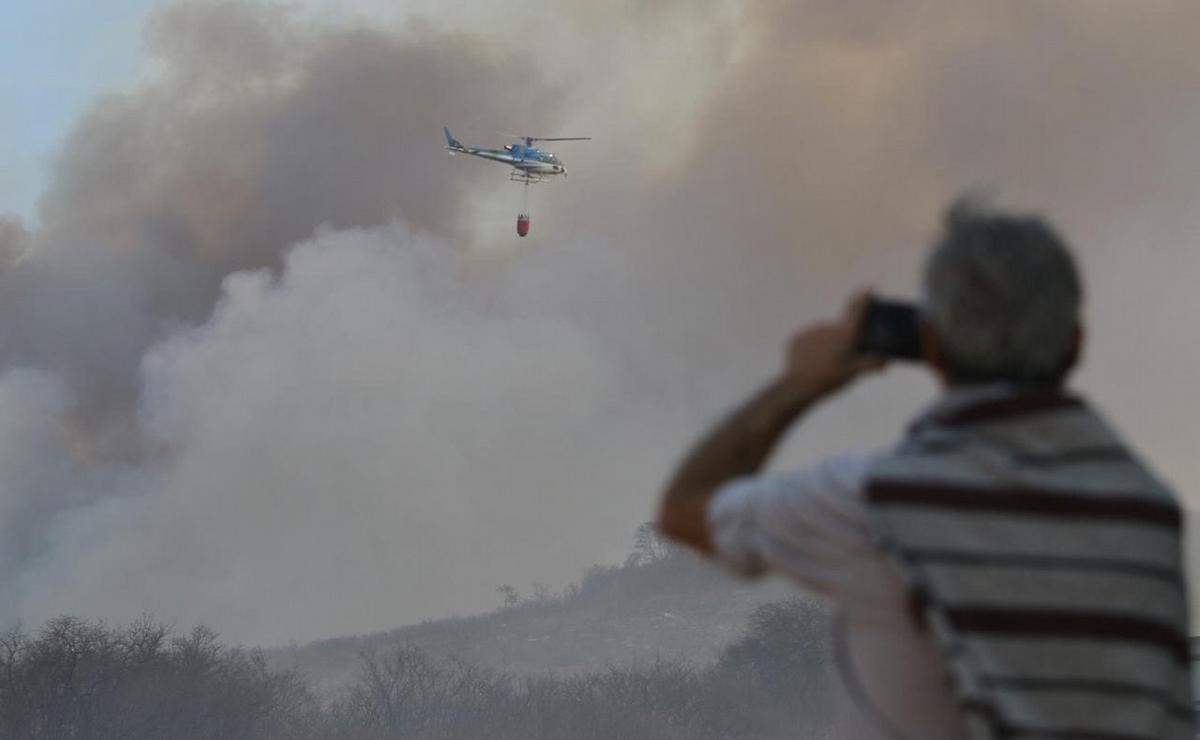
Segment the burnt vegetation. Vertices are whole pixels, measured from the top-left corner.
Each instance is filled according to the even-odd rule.
[[[147,618],[122,627],[70,617],[56,618],[33,633],[13,629],[0,639],[0,738],[7,740],[100,740],[329,738],[333,740],[449,739],[652,738],[760,738],[821,736],[828,712],[826,613],[810,601],[791,598],[754,607],[740,637],[724,647],[713,662],[694,663],[647,654],[643,661],[570,672],[522,673],[436,652],[405,639],[361,643],[351,678],[333,690],[318,690],[305,672],[274,666],[263,652],[224,645],[215,633],[202,627],[185,633]],[[693,571],[684,558],[640,531],[637,550],[623,566],[592,571],[581,585],[553,595],[538,587],[532,597],[496,610],[507,618],[561,608],[573,600],[642,592],[660,577]]]
[[[11,740],[205,738],[239,739],[299,737],[320,718],[319,706],[299,674],[269,671],[261,654],[223,646],[215,633],[202,627],[183,635],[148,618],[119,629],[73,617],[60,617],[46,623],[35,636],[13,629],[0,638],[0,737]]]

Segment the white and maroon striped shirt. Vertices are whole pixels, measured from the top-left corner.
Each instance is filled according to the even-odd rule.
[[[708,513],[719,559],[744,575],[772,569],[833,600],[839,608],[840,677],[835,734],[847,740],[997,738],[1057,738],[1079,740],[1140,740],[1192,738],[1190,685],[1186,657],[1187,608],[1180,561],[1179,510],[1169,492],[1143,467],[1095,413],[1073,397],[995,385],[953,390],[916,422],[896,450],[875,455],[834,457],[799,472],[734,481],[716,496]]]

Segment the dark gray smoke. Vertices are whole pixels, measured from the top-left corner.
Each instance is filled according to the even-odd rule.
[[[160,79],[136,91],[103,99],[77,127],[65,147],[42,205],[36,255],[9,274],[3,289],[12,313],[32,318],[15,327],[8,353],[65,375],[85,394],[83,410],[108,415],[128,406],[140,351],[174,325],[206,319],[225,274],[242,269],[278,266],[281,253],[319,225],[378,224],[402,216],[414,228],[455,235],[460,205],[473,176],[448,177],[431,122],[466,118],[479,108],[514,111],[550,109],[555,99],[529,63],[474,40],[427,30],[411,36],[362,31],[307,32],[277,8],[225,2],[175,5],[154,19],[147,30],[147,44],[161,65]],[[507,88],[506,79],[523,79],[521,87]]]
[[[1189,4],[1141,7],[1068,3],[963,8],[960,4],[818,1],[663,5],[635,12],[581,3],[550,10],[515,3],[501,14],[440,10],[399,30],[324,27],[274,8],[239,2],[175,4],[150,23],[146,40],[160,67],[152,82],[99,100],[65,144],[35,230],[0,221],[0,592],[0,619],[35,621],[61,610],[120,619],[142,612],[209,623],[238,640],[283,640],[381,628],[424,617],[491,606],[500,583],[567,582],[589,563],[621,554],[673,458],[696,427],[773,371],[784,336],[801,320],[831,312],[856,284],[911,292],[926,239],[945,200],[965,187],[988,187],[1009,202],[1046,211],[1075,244],[1088,279],[1091,350],[1081,381],[1186,496],[1200,473],[1190,449],[1200,425],[1182,403],[1198,358],[1190,346],[1200,161],[1200,85],[1195,81],[1200,12]],[[884,444],[933,388],[918,372],[896,370],[817,412],[786,452],[788,462],[837,448]],[[519,243],[512,226],[522,195],[498,166],[443,154],[439,127],[462,123],[459,139],[486,144],[503,139],[482,129],[597,138],[558,148],[572,176],[530,194],[534,235]],[[508,30],[536,25],[545,43],[516,53]]]
[[[22,454],[6,470],[22,479],[5,489],[5,509],[15,512],[0,519],[0,575],[8,580],[55,559],[79,542],[54,542],[51,523],[144,492],[147,502],[164,498],[164,481],[141,482],[153,460],[162,463],[161,439],[147,439],[138,413],[146,414],[140,368],[148,347],[208,319],[227,275],[257,268],[280,269],[285,252],[320,226],[330,229],[403,220],[408,228],[439,233],[452,264],[465,201],[485,170],[450,171],[440,148],[440,121],[472,120],[482,108],[506,122],[535,110],[534,122],[549,126],[558,98],[528,58],[477,38],[422,27],[405,33],[309,28],[279,8],[238,2],[176,4],[153,19],[146,31],[147,46],[160,64],[156,79],[128,93],[110,95],[97,103],[67,140],[40,208],[41,227],[31,235],[12,219],[0,223],[3,366],[32,369],[4,376],[14,398],[52,429],[40,436],[17,409],[5,419],[18,439],[32,436],[41,454]],[[44,478],[46,466],[86,478],[113,466],[132,465],[132,477],[115,488]],[[67,602],[61,608],[87,611],[89,604]],[[18,601],[7,616],[26,614]]]

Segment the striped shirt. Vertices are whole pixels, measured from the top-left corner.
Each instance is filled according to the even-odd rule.
[[[895,451],[873,456],[835,458],[796,473],[736,481],[718,494],[709,511],[719,559],[744,574],[776,570],[833,599],[840,608],[838,738],[1070,738],[1076,740],[1141,740],[1192,737],[1190,687],[1186,659],[1187,606],[1182,586],[1178,508],[1170,494],[1128,451],[1105,423],[1081,401],[1054,393],[1033,394],[1001,385],[955,390],[919,419]]]

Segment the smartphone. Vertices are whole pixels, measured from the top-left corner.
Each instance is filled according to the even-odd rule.
[[[918,361],[922,358],[917,309],[913,304],[875,299],[869,304],[860,331],[856,350],[860,353],[876,355],[899,360]]]

